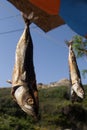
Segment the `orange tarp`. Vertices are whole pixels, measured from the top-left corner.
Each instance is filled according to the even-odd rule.
[[[31,3],[37,6],[49,14],[56,15],[58,15],[60,4],[60,0],[29,0]]]
[[[25,14],[30,21],[34,23],[46,32],[47,32],[55,28],[64,24],[65,23],[63,19],[58,15],[58,9],[56,9],[56,7],[54,9],[54,6],[60,6],[55,2],[58,2],[59,4],[59,0],[54,0],[50,1],[52,0],[7,0],[11,3],[18,9]],[[45,3],[47,3],[46,7],[43,11],[43,9],[40,9],[45,6],[44,2],[45,1]],[[41,4],[40,8],[39,6],[38,8],[39,4]],[[57,13],[56,15],[53,14]],[[55,10],[54,11],[54,12],[51,11]],[[37,1],[37,6],[36,4]],[[49,2],[51,1],[51,3]],[[39,2],[41,3],[38,3]]]

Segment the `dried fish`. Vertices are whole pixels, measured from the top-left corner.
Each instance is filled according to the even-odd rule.
[[[69,49],[69,55],[68,59],[69,65],[70,79],[71,83],[71,96],[76,97],[77,94],[77,97],[81,98],[82,99],[83,99],[85,94],[84,95],[84,90],[81,80],[80,72],[78,67],[75,55],[73,50],[72,43],[71,41],[68,45]]]
[[[38,92],[36,84],[36,78],[34,69],[33,60],[33,46],[31,37],[29,29],[29,20],[28,20],[25,18],[24,20],[26,25],[23,33],[19,40],[19,41],[16,48],[15,59],[15,63],[12,76],[12,94],[16,101],[19,105],[23,111],[24,111],[28,114],[34,116],[36,118],[38,117],[39,105],[38,96]]]

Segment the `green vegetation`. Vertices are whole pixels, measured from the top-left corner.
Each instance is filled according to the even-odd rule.
[[[69,92],[69,91],[68,87],[62,86],[61,87],[57,87],[44,89],[39,89],[39,93],[40,107],[41,118],[38,122],[33,119],[33,118],[22,111],[12,98],[10,93],[11,89],[12,88],[1,88],[0,91],[0,130],[63,130],[66,128],[71,128],[74,130],[86,130],[87,128],[87,89],[86,85],[84,88],[85,88],[86,96],[83,102],[79,103],[76,103],[72,104],[70,100],[68,100],[67,96],[67,92]]]

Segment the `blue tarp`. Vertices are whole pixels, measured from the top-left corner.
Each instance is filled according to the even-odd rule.
[[[87,0],[59,0],[61,1],[60,6],[60,10],[59,14],[70,27],[77,33],[83,36],[87,36]]]

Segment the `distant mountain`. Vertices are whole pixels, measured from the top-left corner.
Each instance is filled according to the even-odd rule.
[[[69,87],[70,85],[70,81],[68,79],[64,78],[56,82],[51,82],[50,84],[46,84],[40,83],[38,84],[38,88],[45,88],[54,87],[65,86]]]

